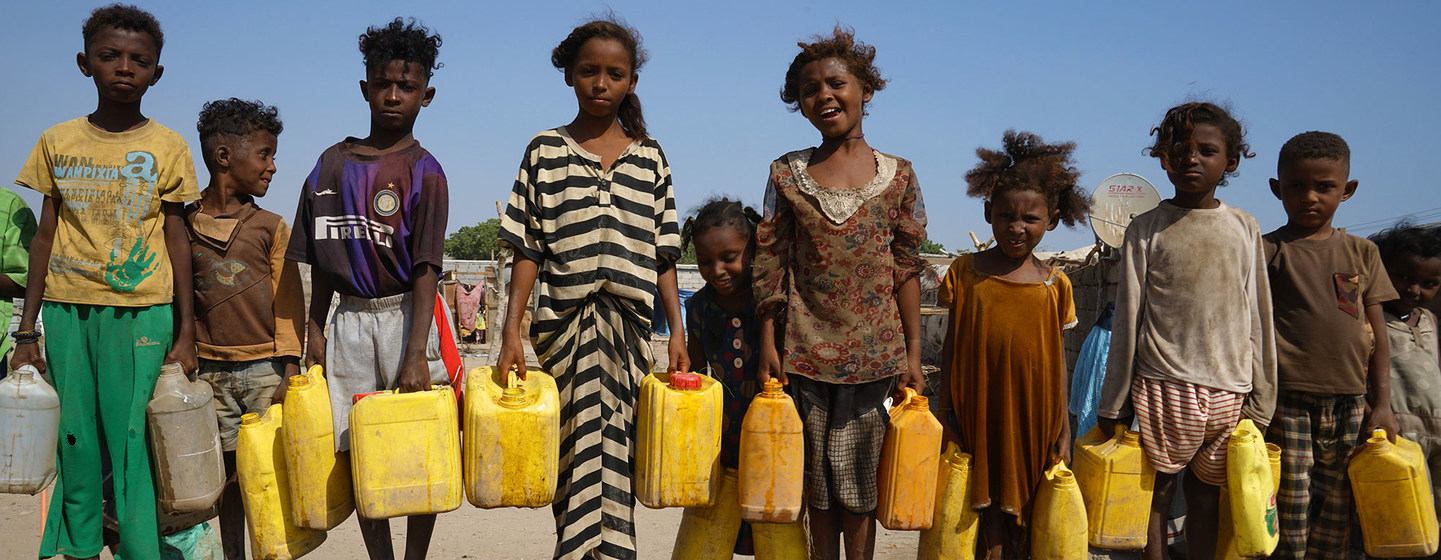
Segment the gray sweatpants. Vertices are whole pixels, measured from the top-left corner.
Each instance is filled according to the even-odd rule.
[[[330,322],[326,348],[326,374],[332,410],[337,451],[348,451],[350,447],[350,430],[349,417],[353,395],[397,388],[412,320],[411,292],[373,299],[341,295],[339,304]],[[433,321],[423,326],[429,330],[426,353],[432,384],[440,385],[449,384],[449,377],[441,357],[438,338]]]

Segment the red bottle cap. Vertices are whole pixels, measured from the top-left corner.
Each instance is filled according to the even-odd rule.
[[[670,388],[678,390],[699,390],[702,386],[701,375],[694,373],[690,373],[678,372],[670,376]]]

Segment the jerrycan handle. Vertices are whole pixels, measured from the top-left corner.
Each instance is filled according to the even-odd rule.
[[[903,399],[898,403],[893,403],[892,408],[903,408],[919,395],[912,387],[907,386],[902,388],[903,394]]]

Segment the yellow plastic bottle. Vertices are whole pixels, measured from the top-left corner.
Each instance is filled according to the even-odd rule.
[[[1271,463],[1261,433],[1250,419],[1242,419],[1232,433],[1227,450],[1227,488],[1235,540],[1235,552],[1244,557],[1268,556],[1273,552],[1279,540],[1275,490],[1272,481]]]
[[[531,369],[521,381],[514,371],[498,372],[489,367],[472,369],[466,379],[464,426],[464,477],[467,496],[472,505],[484,508],[509,507],[543,507],[553,502],[557,483],[560,423],[559,416],[560,406],[557,386],[551,375]]]
[[[754,398],[743,420],[739,454],[739,488],[742,519],[748,522],[795,523],[800,517],[804,503],[802,497],[804,482],[805,455],[804,425],[790,396],[785,393],[781,383],[772,379],[764,384],[762,392]]]
[[[462,502],[462,483],[458,416],[454,391],[446,385],[426,391],[409,393],[385,392],[361,398],[353,407],[350,416],[351,438],[351,461],[357,510],[361,516],[371,519],[384,519],[402,516],[443,513],[457,509]]]
[[[971,474],[971,456],[960,451],[959,446],[951,442],[941,460],[937,480],[937,492],[934,518],[932,527],[921,532],[918,560],[970,560],[974,559],[979,527],[979,513],[972,507]]]
[[[286,392],[283,431],[286,467],[290,486],[291,509],[297,526],[320,530],[332,529],[348,518],[354,509],[349,455],[335,452],[334,431],[328,387],[321,365],[313,365],[304,374],[291,377]]]
[[[1223,491],[1219,493],[1218,528],[1218,536],[1216,552],[1216,560],[1238,560],[1243,558],[1236,550],[1234,523],[1232,519],[1228,493]],[[1281,449],[1278,445],[1267,443],[1266,449],[1271,471],[1273,492],[1279,494],[1281,475]]]
[[[804,523],[798,521],[794,523],[751,523],[753,546],[756,560],[808,560],[808,543],[804,528]]]
[[[876,516],[881,525],[890,530],[923,530],[932,525],[935,502],[937,470],[941,446],[942,426],[930,411],[926,397],[917,395],[913,389],[905,387],[903,400],[890,408],[890,419],[883,445],[878,478],[878,500]]]
[[[642,380],[637,413],[637,439],[634,486],[637,500],[651,508],[709,506],[713,501],[722,472],[719,460],[723,411],[723,387],[714,379],[694,373],[649,374]]]
[[[731,560],[737,537],[741,527],[737,473],[735,469],[726,469],[716,495],[715,502],[712,506],[685,508],[671,557],[674,560]]]
[[[1083,497],[1072,472],[1063,464],[1059,462],[1045,472],[1046,480],[1042,482],[1033,503],[1031,538],[1032,542],[1032,557],[1037,560],[1088,560],[1087,525],[1080,521],[1087,519]]]
[[[319,547],[326,539],[327,533],[295,526],[291,508],[291,499],[284,453],[282,405],[273,405],[262,415],[251,413],[243,415],[238,435],[236,455],[238,480],[241,490],[253,558],[273,560],[289,560],[301,557]]]
[[[1368,555],[1381,558],[1416,557],[1434,555],[1438,549],[1438,523],[1430,477],[1421,448],[1413,442],[1397,436],[1396,444],[1390,443],[1384,430],[1376,429],[1364,445],[1364,449],[1352,459],[1348,469],[1363,537],[1365,550]]]
[[[1139,434],[1120,425],[1113,437],[1106,438],[1098,426],[1077,442],[1074,463],[1074,472],[1085,500],[1088,521],[1089,545],[1099,548],[1117,550],[1142,550],[1148,538],[1146,532],[1153,492],[1155,472],[1140,446]]]

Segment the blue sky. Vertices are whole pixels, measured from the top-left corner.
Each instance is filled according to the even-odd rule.
[[[420,115],[415,134],[446,168],[451,190],[450,231],[496,216],[494,201],[507,197],[525,145],[535,132],[569,122],[576,110],[573,94],[549,63],[549,50],[586,16],[613,9],[641,31],[651,56],[637,87],[651,131],[670,157],[679,208],[688,211],[715,193],[760,203],[768,162],[787,151],[818,144],[819,136],[800,115],[787,112],[777,93],[797,42],[844,22],[878,49],[877,63],[891,84],[876,95],[864,128],[873,147],[912,160],[928,204],[931,237],[952,249],[969,246],[968,231],[989,238],[980,202],[965,196],[963,174],[976,163],[975,147],[998,146],[1006,128],[1028,129],[1052,141],[1073,140],[1085,188],[1116,172],[1141,173],[1169,197],[1171,189],[1155,160],[1142,155],[1150,130],[1168,107],[1195,97],[1229,102],[1246,124],[1254,153],[1219,197],[1254,214],[1267,232],[1286,220],[1267,186],[1280,144],[1296,133],[1317,129],[1338,132],[1351,143],[1359,193],[1339,210],[1335,223],[1365,235],[1409,213],[1426,222],[1441,219],[1441,197],[1426,162],[1435,160],[1436,128],[1441,122],[1441,37],[1432,29],[1441,18],[1441,3],[1101,2],[718,2],[549,2],[145,2],[166,31],[165,76],[146,96],[145,113],[184,135],[198,151],[194,120],[204,101],[231,96],[259,99],[279,107],[284,121],[276,179],[262,205],[290,218],[304,178],[323,149],[347,135],[365,136],[369,117],[356,82],[364,77],[355,38],[366,27],[399,15],[416,17],[443,36],[435,102]],[[0,83],[0,164],[13,178],[44,128],[94,110],[95,89],[75,68],[82,21],[98,2],[13,2],[5,8],[11,25],[0,41],[16,73]],[[1092,242],[1088,226],[1049,233],[1041,248],[1062,251]],[[32,206],[39,197],[20,188]]]

